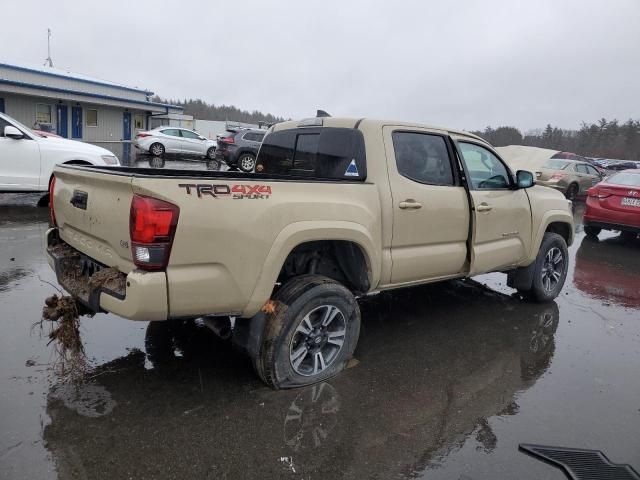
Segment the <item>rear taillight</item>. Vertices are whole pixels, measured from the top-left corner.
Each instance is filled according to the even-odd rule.
[[[562,179],[566,177],[566,174],[558,172],[556,173],[555,173],[549,178],[554,179]]]
[[[168,262],[179,215],[179,207],[170,203],[150,197],[134,195],[132,199],[130,213],[130,235],[134,265],[142,269],[149,270],[160,270],[166,268]]]
[[[600,191],[597,187],[592,187],[588,189],[587,194],[588,197],[603,199],[612,195],[609,193]]]
[[[54,208],[54,193],[56,178],[57,177],[53,176],[50,182],[49,187],[49,198],[50,220],[50,226],[53,227],[57,226]]]
[[[138,133],[136,136],[136,138],[142,138],[152,136],[151,134],[147,133]]]
[[[224,137],[220,138],[220,141],[227,144],[234,144],[235,142],[235,141],[234,137]]]

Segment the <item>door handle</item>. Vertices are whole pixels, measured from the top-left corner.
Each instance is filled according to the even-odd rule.
[[[413,200],[409,199],[399,203],[399,208],[402,209],[418,209],[422,207],[422,204]]]
[[[482,203],[476,207],[476,211],[481,212],[488,212],[492,210],[492,207],[486,203],[482,202],[484,203]]]

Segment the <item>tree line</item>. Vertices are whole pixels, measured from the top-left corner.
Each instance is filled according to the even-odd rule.
[[[544,129],[531,131],[523,135],[517,128],[509,126],[494,128],[488,127],[483,131],[470,132],[482,137],[494,146],[521,145],[532,146],[570,152],[589,157],[635,160],[640,160],[640,121],[630,119],[622,124],[617,120],[607,120],[603,118],[592,124],[583,122],[579,130],[567,130],[554,127],[549,124]]]
[[[253,111],[243,110],[232,105],[217,105],[211,104],[199,99],[171,100],[163,99],[157,96],[152,99],[158,102],[181,106],[184,108],[184,114],[193,116],[194,118],[202,120],[211,120],[228,121],[257,124],[258,122],[275,123],[283,121],[286,119],[268,113],[264,113],[256,110]]]

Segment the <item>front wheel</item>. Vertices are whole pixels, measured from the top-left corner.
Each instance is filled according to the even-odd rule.
[[[215,151],[216,151],[215,147],[210,147],[207,151],[206,155],[207,159],[212,160],[216,159],[215,158]]]
[[[258,355],[254,360],[255,369],[263,381],[273,388],[293,388],[316,383],[331,377],[342,371],[353,354],[358,340],[360,328],[360,311],[354,295],[345,287],[331,279],[318,275],[304,275],[288,281],[274,296],[275,310],[268,316],[261,348]]]
[[[555,233],[547,232],[544,236],[534,265],[533,280],[531,290],[523,293],[527,296],[538,302],[549,302],[558,296],[565,282],[568,270],[568,250],[566,242],[563,237]]]
[[[240,169],[244,172],[248,173],[253,171],[255,167],[256,161],[255,157],[251,154],[242,154],[238,160],[238,165]]]

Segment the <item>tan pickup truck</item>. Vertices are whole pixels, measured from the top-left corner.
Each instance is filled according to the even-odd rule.
[[[557,191],[536,185],[532,173],[519,170],[515,175],[487,142],[468,133],[410,123],[376,120],[320,117],[277,124],[270,129],[258,154],[256,173],[139,169],[135,168],[58,166],[51,187],[52,228],[47,232],[48,260],[63,287],[94,311],[106,311],[134,320],[234,317],[233,341],[249,353],[262,380],[279,389],[318,382],[342,370],[355,350],[361,324],[357,297],[378,291],[498,271],[507,273],[508,284],[533,301],[550,301],[563,288],[568,266],[567,246],[573,242],[573,218],[569,202]]]

